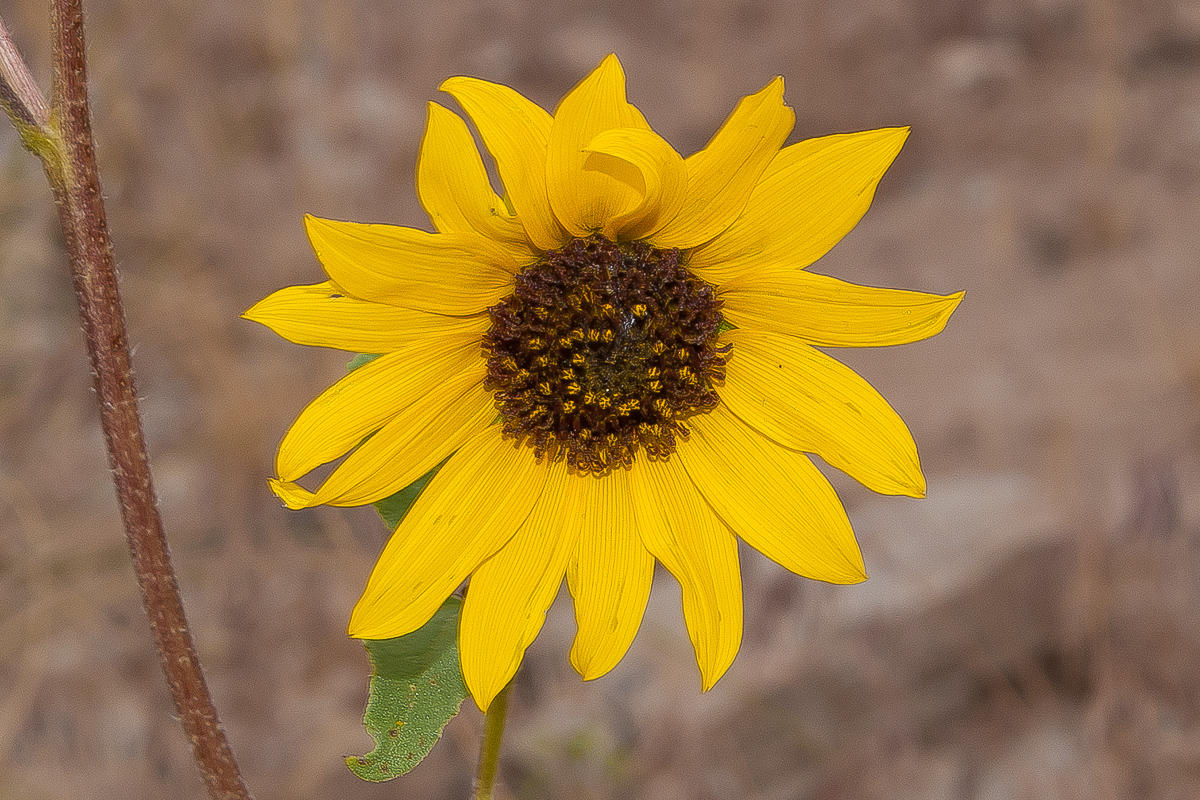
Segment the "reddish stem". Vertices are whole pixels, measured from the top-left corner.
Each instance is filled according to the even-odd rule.
[[[92,365],[102,425],[135,572],[174,703],[211,798],[215,800],[246,800],[250,797],[222,729],[206,685],[185,616],[156,503],[141,424],[109,232],[101,194],[87,96],[84,31],[81,0],[53,0],[54,69],[51,104],[62,145],[62,168],[46,163],[68,249],[73,281]]]
[[[49,110],[24,61],[21,57],[4,24],[0,19],[0,104],[13,119],[19,130],[31,127],[37,128],[47,124],[49,117]]]

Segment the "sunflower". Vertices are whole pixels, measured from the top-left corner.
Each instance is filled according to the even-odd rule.
[[[783,147],[795,121],[779,78],[740,102],[704,149],[684,159],[627,100],[622,65],[610,54],[549,113],[506,86],[460,76],[440,86],[464,109],[494,161],[505,193],[495,194],[470,129],[457,114],[431,102],[416,174],[417,191],[436,231],[306,217],[307,233],[329,281],[279,290],[245,313],[293,342],[380,355],[327,389],[302,412],[280,444],[272,489],[290,508],[363,505],[389,496],[442,465],[389,540],[350,619],[351,637],[382,640],[415,631],[469,577],[459,630],[461,664],[467,686],[482,710],[513,676],[566,576],[579,628],[569,658],[585,680],[604,675],[623,658],[643,618],[657,559],[682,587],[682,611],[706,691],[725,673],[740,647],[743,614],[737,538],[800,576],[839,584],[865,580],[864,564],[844,508],[808,454],[815,454],[878,493],[923,496],[925,487],[913,438],[899,416],[870,384],[817,347],[892,345],[939,333],[962,297],[865,287],[806,271],[858,222],[909,131],[895,128],[821,137]],[[312,469],[346,456],[314,492],[295,482]]]

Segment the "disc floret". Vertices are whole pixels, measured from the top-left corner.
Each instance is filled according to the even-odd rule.
[[[723,382],[728,348],[716,343],[722,319],[721,303],[712,287],[681,265],[679,249],[658,249],[641,242],[619,244],[594,234],[549,252],[516,276],[514,292],[488,310],[493,326],[482,340],[489,367],[485,387],[493,392],[505,435],[532,444],[538,457],[563,458],[578,471],[602,474],[620,465],[630,465],[640,447],[652,458],[667,458],[675,449],[677,436],[687,436],[686,418],[715,406],[719,400],[713,386]]]

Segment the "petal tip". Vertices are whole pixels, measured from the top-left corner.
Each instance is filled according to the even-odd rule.
[[[918,464],[915,468],[915,475],[909,476],[910,480],[901,490],[904,495],[918,499],[922,499],[926,497],[927,489],[927,482]]]
[[[861,554],[856,552],[857,558],[847,558],[845,562],[835,567],[830,566],[830,572],[816,577],[816,579],[837,585],[855,585],[866,581],[868,577]]]
[[[737,650],[734,650],[732,654],[728,655],[721,663],[711,666],[707,670],[702,666],[700,667],[701,677],[701,692],[709,692],[721,679],[727,672],[737,654]]]
[[[599,79],[606,82],[612,81],[612,85],[620,87],[622,100],[624,96],[624,89],[626,78],[622,63],[615,53],[608,53],[601,61],[589,77],[584,79],[585,83],[590,78],[594,80]]]
[[[393,624],[387,614],[381,613],[379,606],[380,594],[368,587],[353,609],[347,627],[347,633],[350,638],[375,641],[394,638],[408,634],[420,627],[400,628]]]
[[[326,235],[330,233],[343,233],[347,231],[370,227],[369,224],[344,221],[321,217],[307,212],[304,216],[304,223],[306,232],[312,242],[314,235]]]
[[[287,507],[292,510],[298,510],[314,506],[315,494],[292,482],[276,478],[270,478],[267,483],[275,495],[280,498]]]
[[[468,690],[480,711],[486,714],[495,699],[507,684],[507,682],[501,684],[497,686],[494,681],[489,681],[486,685],[482,686],[477,685],[477,681],[467,680]]]
[[[879,138],[875,140],[883,152],[891,152],[891,158],[888,162],[889,165],[903,147],[911,132],[911,126],[906,125],[881,128],[875,131]]]
[[[326,233],[332,226],[329,220],[306,213],[303,220],[306,234],[315,251],[319,240],[323,239]]]
[[[364,624],[356,606],[347,627],[347,635],[351,638],[357,639],[361,641],[383,639],[387,637],[379,635],[377,631],[372,629]]]
[[[572,666],[584,681],[590,681],[601,677],[609,672],[613,665],[602,666],[596,653],[583,653],[577,643],[570,652],[569,659]]]

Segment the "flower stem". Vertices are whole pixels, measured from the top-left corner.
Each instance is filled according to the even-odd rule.
[[[248,800],[248,795],[205,683],[181,601],[153,491],[107,221],[101,193],[87,97],[85,46],[81,0],[52,0],[54,72],[49,112],[6,30],[0,24],[0,102],[20,134],[24,144],[42,160],[59,211],[76,296],[92,366],[100,418],[135,573],[174,704],[211,799],[216,800]]]
[[[49,110],[42,95],[2,21],[0,21],[0,103],[24,139],[26,130],[43,130],[49,121]]]
[[[501,744],[511,691],[516,679],[515,676],[493,700],[486,714],[473,800],[493,800]]]

